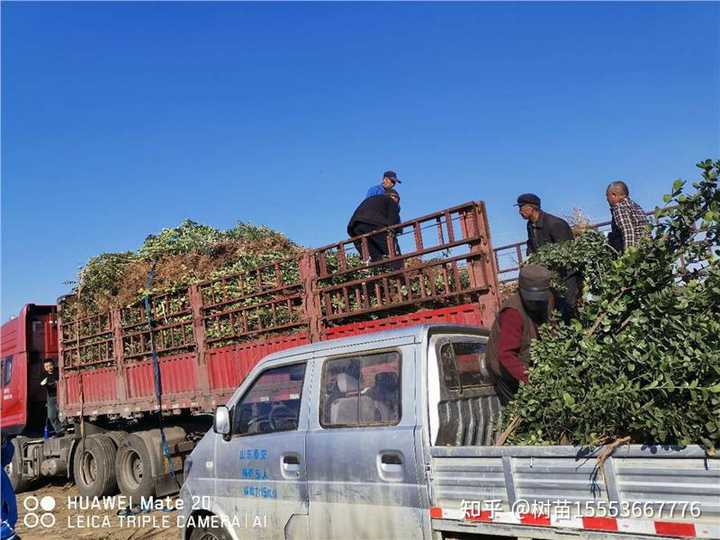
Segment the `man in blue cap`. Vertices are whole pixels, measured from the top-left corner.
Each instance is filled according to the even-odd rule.
[[[546,244],[558,243],[574,239],[573,234],[568,223],[560,217],[541,211],[541,199],[533,193],[524,193],[519,196],[515,206],[519,207],[519,213],[527,222],[527,254],[530,255]],[[579,295],[579,276],[577,271],[560,277],[564,278],[565,292],[562,296],[557,298],[557,304],[565,322],[573,316]]]
[[[391,190],[393,190],[396,184],[403,183],[398,178],[396,172],[391,170],[383,172],[383,179],[381,184],[370,187],[365,197],[366,199],[373,196],[386,194]]]

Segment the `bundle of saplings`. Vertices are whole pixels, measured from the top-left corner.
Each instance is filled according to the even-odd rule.
[[[77,280],[73,284],[74,300],[65,308],[82,313],[102,312],[112,308],[129,306],[141,300],[147,292],[167,292],[201,281],[248,270],[293,256],[301,252],[301,247],[289,240],[286,236],[267,227],[241,223],[228,230],[220,230],[185,219],[178,227],[163,229],[159,234],[148,236],[136,252],[104,253],[90,259],[80,271]],[[297,280],[297,269],[291,266],[282,266],[285,283]],[[151,291],[147,291],[148,271],[154,268]]]
[[[720,444],[720,194],[718,187],[719,160],[698,163],[703,175],[688,193],[684,181],[675,181],[671,194],[664,196],[665,207],[656,211],[651,237],[619,256],[595,233],[587,233],[571,242],[541,249],[529,262],[544,264],[557,273],[580,269],[584,276],[584,297],[579,306],[576,319],[567,324],[556,320],[542,327],[539,339],[532,344],[528,384],[523,385],[505,412],[512,425],[509,441],[514,444],[570,444],[593,445],[614,442],[674,444],[702,444],[712,453]]]

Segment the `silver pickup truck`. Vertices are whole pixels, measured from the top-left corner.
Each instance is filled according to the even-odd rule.
[[[216,410],[213,430],[206,434],[186,462],[180,502],[183,538],[192,540],[289,539],[382,539],[585,538],[720,538],[720,460],[695,447],[625,446],[599,462],[597,450],[569,446],[537,447],[493,446],[502,412],[483,356],[488,333],[477,328],[429,325],[400,329],[313,344],[270,355],[257,365],[227,403]]]

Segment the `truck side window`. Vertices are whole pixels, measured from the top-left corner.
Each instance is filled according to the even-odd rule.
[[[323,366],[320,411],[320,423],[324,428],[394,425],[400,421],[401,413],[400,406],[401,402],[400,385],[401,361],[400,354],[396,351],[384,353],[327,360]]]
[[[270,369],[262,373],[241,400],[234,406],[233,415],[233,435],[253,435],[281,431],[296,430],[298,426],[302,389],[306,364],[302,363]]]
[[[477,341],[470,342],[453,342],[443,344],[440,351],[441,367],[445,387],[451,390],[458,390],[475,387],[485,386],[494,382],[491,376],[485,368],[483,360],[487,344]]]
[[[2,359],[2,386],[8,386],[11,380],[12,370],[12,363],[13,359],[12,355]]]

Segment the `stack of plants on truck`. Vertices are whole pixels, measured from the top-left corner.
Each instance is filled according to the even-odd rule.
[[[140,356],[148,351],[148,323],[143,299],[151,294],[152,319],[165,328],[154,337],[159,352],[181,352],[192,348],[192,315],[187,286],[194,284],[209,284],[201,289],[205,304],[214,305],[213,299],[224,298],[225,304],[216,308],[210,307],[209,312],[260,302],[259,297],[248,296],[249,291],[272,288],[271,279],[281,279],[285,283],[296,283],[299,279],[297,256],[303,249],[282,234],[267,227],[241,223],[229,230],[220,230],[188,220],[176,227],[165,229],[158,234],[149,236],[136,252],[104,253],[92,258],[80,271],[71,295],[61,302],[64,320],[74,322],[63,326],[63,341],[70,345],[82,335],[82,345],[74,357],[76,363],[84,365],[110,357],[102,347],[112,348],[110,309],[120,309],[122,327],[127,331],[123,345],[127,357]],[[208,338],[215,338],[232,333],[233,329],[227,325],[208,327]],[[269,264],[278,275],[269,276],[266,269]],[[259,308],[257,318],[267,317],[265,311]],[[234,298],[240,299],[235,303],[227,303]]]
[[[113,338],[113,328],[122,327],[122,352],[126,359],[148,356],[151,341],[160,355],[190,352],[197,346],[193,337],[194,307],[201,306],[206,346],[217,347],[307,330],[312,315],[325,327],[477,301],[479,296],[493,291],[494,278],[471,276],[470,265],[491,253],[484,225],[484,207],[473,202],[417,219],[396,229],[406,242],[408,254],[396,259],[368,262],[359,254],[353,241],[347,240],[316,250],[306,250],[269,228],[241,224],[225,232],[187,220],[176,228],[163,230],[159,235],[148,237],[137,252],[107,253],[93,258],[81,269],[73,291],[61,304],[64,367],[99,366],[111,363],[117,343]],[[484,256],[472,249],[482,238],[488,248]],[[152,332],[143,300],[150,299]],[[308,299],[314,295],[318,306],[308,306]],[[111,311],[119,312],[119,320],[114,320]]]
[[[712,453],[720,444],[720,191],[718,187],[719,160],[698,163],[703,175],[688,192],[685,182],[677,180],[664,200],[667,206],[657,211],[652,236],[618,257],[598,233],[588,232],[574,241],[542,249],[528,261],[546,265],[558,274],[580,270],[584,276],[584,297],[579,306],[577,317],[568,324],[556,321],[541,327],[540,338],[532,344],[528,384],[523,385],[509,406],[505,419],[511,419],[514,430],[508,441],[517,444],[571,444],[594,445],[611,442],[657,443],[677,445],[702,444]]]

